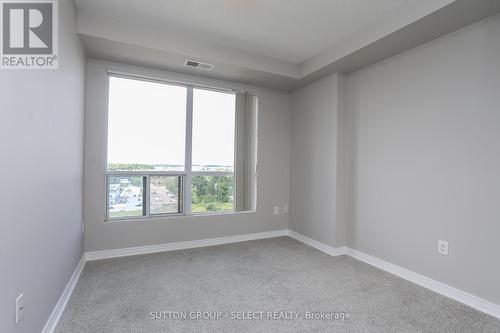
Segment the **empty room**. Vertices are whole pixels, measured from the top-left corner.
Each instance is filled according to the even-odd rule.
[[[500,55],[500,0],[0,0],[0,197],[0,333],[82,333],[228,332],[500,333]]]

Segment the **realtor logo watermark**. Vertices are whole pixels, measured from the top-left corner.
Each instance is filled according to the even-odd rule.
[[[1,41],[0,60],[0,69],[56,69],[58,66],[58,23],[57,0],[27,0],[23,1],[17,0],[0,0],[0,16],[1,22],[0,26],[1,30],[0,35]]]

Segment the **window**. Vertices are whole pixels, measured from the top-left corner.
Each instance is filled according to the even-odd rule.
[[[185,155],[186,101],[187,95],[187,88],[178,86],[114,77],[110,77],[109,88],[108,129],[108,170],[127,170],[184,171]]]
[[[198,89],[193,89],[193,130],[192,153],[192,171],[225,171],[232,172],[234,167],[235,109],[235,94],[230,94]]]
[[[256,158],[245,158],[249,154],[255,157],[256,122],[248,121],[250,112],[245,112],[253,95],[182,85],[111,75],[109,79],[107,164],[106,176],[107,182],[107,220],[139,218],[169,215],[185,215],[253,209],[251,197],[255,191],[248,179],[255,179],[255,168]]]
[[[145,210],[143,196],[143,190],[145,181],[145,177],[133,177],[110,176],[108,179],[108,198],[109,216],[110,218],[131,217],[143,216]]]
[[[161,214],[182,213],[182,176],[163,176],[151,175],[149,184],[150,186],[150,214],[153,215]]]
[[[213,175],[209,176],[192,176],[192,212],[223,211],[229,211],[234,210],[234,180],[232,175]]]

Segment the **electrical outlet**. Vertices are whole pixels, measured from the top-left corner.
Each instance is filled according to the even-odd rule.
[[[288,211],[288,207],[286,204],[283,206],[283,210],[282,210],[284,214],[288,214],[289,210]]]
[[[85,225],[86,224],[82,223],[81,228],[81,234],[83,235],[85,232]]]
[[[20,294],[16,300],[16,304],[15,319],[16,324],[20,322],[23,318],[24,314],[24,298],[23,294]]]
[[[438,243],[438,253],[442,255],[448,255],[448,242],[443,240],[439,240]]]
[[[280,211],[279,206],[275,206],[274,209],[274,215],[279,215]]]

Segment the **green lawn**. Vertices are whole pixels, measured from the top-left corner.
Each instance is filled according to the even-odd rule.
[[[109,212],[109,217],[112,218],[129,217],[133,217],[142,216],[142,208],[141,208],[137,210],[127,211],[124,210],[115,212]]]
[[[230,211],[234,210],[233,203],[229,202],[225,203],[221,202],[211,202],[213,203],[192,204],[192,212],[200,212],[221,211]],[[214,209],[210,210],[206,208],[210,205],[212,205]]]
[[[234,209],[233,203],[229,202],[228,203],[218,202],[212,202],[210,203],[192,204],[192,212],[195,213],[207,212],[218,211],[233,211]],[[142,209],[136,209],[138,210],[126,211],[125,210],[114,212],[110,212],[109,215],[110,218],[135,217],[142,216]],[[176,211],[177,205],[174,207],[170,205],[163,205],[160,207],[154,207],[158,210],[152,209],[151,213],[154,214],[155,213],[159,214],[164,213],[175,213]],[[212,209],[208,209],[209,205],[212,205]]]

